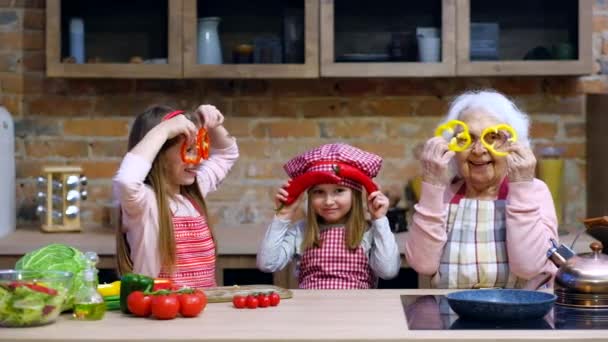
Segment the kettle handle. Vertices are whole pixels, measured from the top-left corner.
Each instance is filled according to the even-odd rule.
[[[597,217],[584,219],[583,221],[584,227],[589,228],[598,225],[604,226],[608,226],[608,216],[604,216],[600,217]]]

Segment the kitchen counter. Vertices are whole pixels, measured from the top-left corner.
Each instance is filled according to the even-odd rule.
[[[53,243],[63,243],[71,245],[83,251],[95,251],[100,257],[99,268],[107,268],[111,269],[115,267],[115,241],[113,231],[109,228],[92,229],[77,233],[44,233],[36,228],[19,228],[13,233],[0,239],[0,268],[13,268],[16,261],[24,254],[45,245]],[[267,227],[263,225],[241,225],[229,227],[215,227],[218,242],[217,277],[218,284],[223,284],[224,269],[255,269],[257,249]],[[274,285],[290,288],[297,287],[291,270],[287,268],[274,274]],[[580,234],[573,248],[577,253],[589,252],[589,245],[594,239],[586,234]],[[564,234],[559,237],[561,243],[571,245],[576,236],[575,227],[561,227]],[[396,233],[397,242],[402,256],[402,267],[408,267],[404,256],[405,242],[408,232]],[[419,281],[419,287],[429,287],[429,277],[420,276]]]
[[[408,330],[400,296],[407,294],[415,295],[442,294],[450,291],[442,290],[293,290],[294,298],[281,301],[278,307],[238,310],[233,308],[231,303],[210,303],[202,314],[195,318],[178,318],[163,322],[155,320],[124,316],[116,311],[108,312],[103,320],[91,322],[74,321],[68,314],[63,314],[56,323],[41,327],[13,329],[2,329],[0,341],[140,341],[262,341],[279,340],[302,341],[412,341],[416,340],[433,341],[459,341],[482,340],[507,341],[530,341],[605,340],[608,335],[608,330],[455,330],[433,331]]]

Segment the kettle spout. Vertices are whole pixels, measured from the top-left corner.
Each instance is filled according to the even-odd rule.
[[[547,252],[547,256],[557,267],[561,267],[569,259],[576,254],[570,248],[563,244],[558,246],[556,241],[554,239],[550,239],[552,246]]]

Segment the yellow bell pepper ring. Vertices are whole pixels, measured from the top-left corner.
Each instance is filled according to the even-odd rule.
[[[435,134],[436,137],[443,137],[445,132],[447,132],[452,136],[448,143],[448,148],[455,152],[461,152],[467,149],[471,144],[471,138],[468,127],[465,123],[459,120],[451,120],[445,124],[441,125],[436,129]],[[456,134],[455,133],[458,126],[462,127],[462,131]]]
[[[119,281],[114,281],[114,282],[107,284],[99,284],[97,289],[101,296],[104,297],[116,296],[120,295],[120,286],[121,282]]]
[[[491,133],[495,133],[496,134],[500,131],[505,131],[510,135],[506,141],[512,143],[517,141],[517,134],[515,130],[509,125],[505,124],[499,124],[499,125],[488,127],[484,129],[480,138],[482,143],[488,150],[488,151],[497,156],[504,156],[508,155],[508,152],[498,151],[495,146],[497,142],[493,141],[491,144],[487,141],[486,136]]]

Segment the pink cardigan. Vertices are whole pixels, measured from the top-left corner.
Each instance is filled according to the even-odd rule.
[[[510,270],[517,276],[524,279],[530,279],[541,272],[546,271],[554,274],[557,268],[546,258],[546,253],[550,247],[550,238],[557,240],[557,229],[558,225],[552,197],[546,184],[537,178],[532,181],[509,183],[506,207],[506,223],[507,227],[506,236]],[[457,190],[462,186],[463,182],[458,182],[446,188],[433,185],[423,182],[420,202],[416,204],[412,224],[409,230],[405,248],[405,252],[407,263],[420,274],[431,276],[437,272],[444,246],[447,240],[446,224],[449,203]]]
[[[151,164],[140,156],[128,152],[122,162],[118,171],[113,180],[114,196],[119,202],[122,212],[122,230],[126,233],[131,253],[131,258],[133,262],[133,272],[154,277],[158,275],[161,269],[160,256],[158,252],[158,209],[154,192],[150,186],[143,183],[151,168]],[[209,160],[204,161],[197,174],[196,180],[204,197],[210,192],[217,190],[218,186],[225,177],[239,156],[238,148],[235,141],[231,146],[224,149],[212,149]],[[186,200],[182,196],[178,195],[179,202],[188,204],[184,212],[179,212],[180,216],[192,215],[198,217],[198,211]]]

